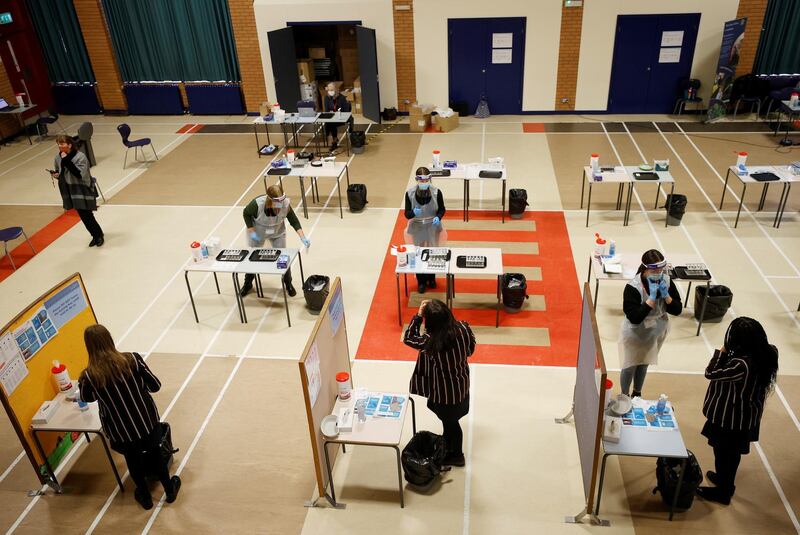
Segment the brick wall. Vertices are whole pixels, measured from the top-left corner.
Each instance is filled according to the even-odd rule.
[[[735,73],[737,77],[752,72],[756,53],[762,32],[762,27],[768,2],[768,0],[740,0],[737,14],[737,18],[747,17],[747,22],[745,30],[745,35],[740,52],[740,59]]]
[[[398,107],[400,111],[407,111],[407,107],[404,103],[405,99],[411,102],[416,102],[416,80],[413,12],[413,0],[392,0],[393,17],[394,21],[395,55],[396,66]],[[409,6],[410,10],[404,11],[394,10],[397,5]]]
[[[265,80],[253,5],[253,0],[228,0],[228,3],[240,69],[242,90],[245,102],[247,112],[258,112],[260,103],[267,99]]]
[[[561,24],[557,76],[556,99],[554,104],[555,110],[575,110],[575,103],[581,40],[583,7],[562,7]],[[561,99],[569,99],[564,104]]]

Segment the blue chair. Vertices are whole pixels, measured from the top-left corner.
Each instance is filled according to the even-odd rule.
[[[59,115],[55,108],[48,108],[48,117],[41,117],[37,119],[36,124],[37,133],[38,133],[40,137],[46,137],[48,134],[48,126],[57,122],[60,128],[61,128],[62,132],[66,133],[65,129],[59,120]]]
[[[35,255],[37,252],[25,233],[22,227],[10,227],[0,230],[0,240],[4,242],[5,252],[5,256],[7,256],[14,270],[16,270],[16,267],[8,249],[8,242],[23,236]]]
[[[117,129],[121,136],[123,144],[126,146],[126,150],[123,168],[126,168],[127,156],[129,148],[134,148],[136,161],[146,162],[147,160],[142,149],[142,156],[143,160],[138,160],[138,152],[139,148],[149,145],[153,151],[156,161],[158,157],[150,138],[143,138],[136,140],[130,140],[131,129],[129,125],[124,123],[117,126]]]

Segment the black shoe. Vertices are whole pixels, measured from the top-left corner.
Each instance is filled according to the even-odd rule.
[[[427,286],[432,289],[436,289],[437,288],[437,284],[435,279],[432,279],[428,281]]]
[[[443,465],[448,466],[452,466],[461,467],[465,466],[465,458],[463,454],[448,454],[442,462]]]
[[[296,296],[297,293],[295,288],[294,287],[291,282],[287,282],[289,283],[286,283],[286,289],[289,296],[292,297]]]
[[[708,470],[705,474],[708,481],[718,487],[720,486],[719,476],[713,471]],[[732,497],[735,492],[735,487],[735,485],[730,493]]]
[[[145,489],[140,489],[136,488],[134,494],[135,500],[146,510],[150,510],[153,506],[153,502],[149,490]]]
[[[240,297],[244,297],[253,290],[253,286],[252,282],[246,281],[242,286],[240,290]]]
[[[729,505],[731,500],[731,494],[718,487],[699,487],[696,491],[697,495],[706,500],[718,503],[725,505]]]
[[[633,398],[637,397],[641,398],[642,395],[640,391],[637,391],[633,390],[630,397]]]
[[[89,247],[93,247],[97,245],[97,239],[93,237],[89,244]]]
[[[102,236],[100,237],[95,239],[95,244],[97,247],[101,247],[104,243],[104,237]]]
[[[175,502],[181,486],[181,481],[180,477],[176,475],[177,476],[172,476],[171,480],[173,487],[172,493],[166,493],[166,502],[171,503]]]
[[[423,294],[425,293],[427,286],[425,283],[422,283],[418,285],[418,293]]]
[[[334,141],[331,145],[330,150],[331,152],[335,151],[338,147],[338,142]]]

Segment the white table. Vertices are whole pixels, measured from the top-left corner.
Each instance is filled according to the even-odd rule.
[[[463,184],[463,205],[462,220],[466,222],[469,221],[470,192],[470,182],[479,180],[488,181],[499,181],[502,183],[501,204],[501,222],[504,223],[505,215],[507,179],[508,179],[506,165],[497,166],[492,164],[468,163],[459,165],[455,168],[445,169],[434,169],[433,164],[429,167],[432,171],[432,178],[436,180],[447,180],[451,179],[462,180]],[[500,171],[503,175],[499,178],[480,177],[480,171]],[[438,171],[448,171],[451,173],[446,176],[438,176],[434,174]]]
[[[265,189],[268,187],[267,178],[278,176],[282,190],[283,186],[282,181],[284,177],[297,177],[299,181],[304,217],[308,219],[307,199],[305,193],[304,178],[311,178],[312,182],[311,184],[312,202],[320,202],[317,180],[319,178],[335,178],[337,182],[337,186],[340,212],[340,218],[343,218],[343,207],[340,180],[345,173],[347,186],[350,187],[349,174],[349,166],[352,161],[353,155],[346,162],[335,162],[332,166],[326,167],[324,163],[322,166],[313,166],[309,164],[302,167],[292,167],[291,172],[285,175],[273,174],[266,173],[263,177]]]
[[[294,148],[300,148],[299,139],[299,132],[298,125],[314,125],[313,138],[316,152],[320,153],[320,145],[318,135],[319,125],[327,123],[343,123],[347,125],[347,155],[350,156],[350,139],[349,139],[351,112],[342,112],[334,113],[334,116],[330,118],[320,118],[321,113],[317,112],[312,116],[303,117],[296,113],[286,114],[283,119],[279,121],[274,119],[265,120],[263,116],[255,118],[253,122],[254,131],[259,157],[262,156],[260,143],[258,135],[258,125],[263,125],[267,138],[267,144],[270,145],[269,125],[280,125],[283,134],[285,147],[289,148],[289,138],[286,127],[291,125],[293,144]]]
[[[30,136],[25,127],[25,124],[21,115],[26,112],[35,108],[36,107],[35,103],[30,105],[18,106],[12,109],[5,108],[7,109],[0,110],[0,114],[14,115],[19,123],[22,130],[26,135],[28,139],[30,145],[32,145],[32,141]],[[0,139],[4,139],[4,134],[0,131]]]
[[[402,326],[401,298],[400,291],[400,275],[402,274],[404,278],[405,288],[405,296],[408,296],[407,274],[411,274],[415,275],[420,274],[424,274],[445,275],[447,280],[445,284],[449,283],[449,274],[450,260],[447,260],[442,268],[428,266],[428,262],[424,261],[417,257],[415,266],[413,269],[408,262],[405,266],[400,266],[396,264],[395,271],[396,275],[398,319],[399,325]],[[413,254],[417,246],[407,244],[405,246],[409,255]],[[448,249],[444,247],[420,247],[420,250],[429,249]]]
[[[654,210],[658,208],[658,202],[662,185],[670,184],[670,191],[666,208],[668,216],[670,211],[674,193],[675,182],[674,178],[669,171],[645,171],[636,166],[624,166],[625,170],[631,178],[631,189],[638,183],[657,183],[657,189],[654,206]],[[653,172],[658,176],[658,180],[637,180],[634,173],[642,173],[645,172]],[[668,227],[668,217],[665,220],[665,227]]]
[[[347,155],[350,156],[351,145],[350,141],[351,124],[352,112],[326,112],[329,113],[334,113],[334,116],[330,118],[322,118],[320,113],[317,117],[316,124],[322,124],[331,123],[338,124],[342,123],[346,125],[346,132],[345,134],[347,151]],[[317,131],[315,129],[315,136],[317,135]],[[319,145],[317,145],[317,150],[319,150]]]
[[[602,460],[595,515],[599,514],[600,502],[602,493],[607,457],[613,455],[624,456],[661,457],[683,459],[682,465],[674,498],[670,508],[669,521],[673,518],[674,510],[682,483],[688,458],[688,454],[671,403],[667,401],[667,406],[672,414],[676,428],[668,430],[651,430],[645,427],[623,426],[619,442],[614,443],[603,440],[602,442],[604,451]],[[653,401],[649,403],[655,404],[657,402]]]
[[[580,207],[582,210],[586,184],[589,184],[588,198],[586,208],[586,227],[588,227],[591,201],[592,190],[594,185],[611,184],[618,184],[618,192],[616,206],[617,211],[621,208],[624,189],[625,184],[628,184],[628,192],[624,210],[623,227],[628,225],[632,195],[632,177],[626,172],[624,167],[618,166],[614,168],[614,171],[601,171],[602,180],[597,181],[592,178],[592,169],[588,166],[584,166],[581,178],[582,185],[581,192],[581,203]]]
[[[354,414],[354,418],[352,432],[341,432],[334,438],[323,437],[323,447],[330,492],[330,501],[335,508],[344,508],[345,504],[336,502],[335,489],[328,449],[328,444],[339,444],[343,445],[347,444],[393,448],[396,452],[399,494],[401,508],[404,508],[404,497],[402,476],[400,444],[407,410],[410,402],[412,413],[412,430],[416,435],[416,420],[414,399],[407,393],[392,393],[384,392],[385,395],[403,396],[407,400],[403,403],[399,418],[376,418],[368,416],[366,422],[361,423]],[[338,414],[340,408],[348,407],[354,411],[355,403],[355,391],[350,399],[345,401],[337,398],[332,414]]]
[[[601,260],[597,257],[590,254],[587,283],[591,281],[591,275],[595,275],[594,308],[597,305],[600,281],[619,281],[627,283],[634,277],[641,263],[640,257],[632,254],[623,253],[615,255],[619,259],[622,266],[622,274],[605,273]],[[710,286],[713,277],[706,279],[682,279],[670,268],[669,277],[675,281],[685,280],[689,282],[684,303],[684,308],[689,306],[690,293],[693,282],[706,283],[706,291],[701,308],[696,335],[699,336],[703,321],[708,299]],[[668,268],[675,266],[684,266],[688,264],[697,264],[704,263],[701,257],[690,255],[668,255]],[[707,265],[706,270],[711,274]]]
[[[763,184],[762,194],[760,200],[757,211],[762,211],[770,183],[781,183],[783,188],[773,223],[773,227],[779,228],[788,198],[792,182],[800,181],[800,176],[793,175],[787,166],[766,166],[762,165],[752,166],[746,166],[747,175],[739,175],[737,166],[733,165],[728,167],[726,174],[720,205],[721,211],[727,188],[729,178],[732,174],[738,178],[742,184],[743,188],[741,195],[734,227],[737,229],[746,191],[748,184]],[[753,179],[751,175],[755,173],[764,173],[766,172],[772,173],[779,177],[779,181],[765,182],[761,182]]]
[[[64,490],[58,481],[39,440],[38,434],[44,432],[69,433],[77,433],[84,434],[88,442],[92,442],[88,434],[95,434],[100,438],[116,479],[121,491],[125,490],[113,459],[105,436],[102,429],[99,413],[99,407],[97,402],[89,403],[86,411],[79,410],[77,403],[66,399],[66,394],[60,392],[53,401],[61,405],[47,423],[40,424],[32,423],[30,427],[32,437],[40,455],[44,459],[45,467],[51,480],[51,485],[59,494]]]
[[[497,296],[496,319],[496,327],[499,327],[499,317],[501,302],[501,279],[504,271],[503,268],[502,249],[498,248],[450,248],[451,256],[448,272],[447,299],[447,304],[452,308],[454,300],[456,296],[455,287],[455,279],[456,275],[494,275],[497,279]],[[457,258],[460,256],[485,256],[487,259],[487,264],[485,268],[460,268],[457,264]]]
[[[232,275],[233,285],[241,322],[247,324],[247,318],[238,277],[239,274],[256,274],[255,282],[258,297],[264,298],[260,275],[269,275],[280,276],[283,293],[288,325],[291,327],[286,286],[283,280],[283,275],[289,270],[296,259],[300,262],[301,282],[305,281],[300,250],[291,248],[284,248],[278,249],[281,253],[289,256],[287,267],[283,269],[277,267],[277,262],[250,261],[249,258],[252,251],[259,249],[271,249],[271,247],[259,247],[255,248],[240,248],[248,253],[246,258],[240,262],[219,261],[210,258],[203,262],[195,262],[191,261],[184,267],[185,279],[196,322],[199,322],[196,308],[188,276],[190,272],[213,273],[218,295],[220,290],[216,273],[228,273]]]

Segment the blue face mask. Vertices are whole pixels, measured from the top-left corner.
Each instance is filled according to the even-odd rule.
[[[651,275],[647,277],[648,281],[652,284],[659,284],[663,278],[663,274],[658,274],[660,275]]]
[[[418,183],[418,188],[421,190],[428,190],[430,186],[430,183]]]

